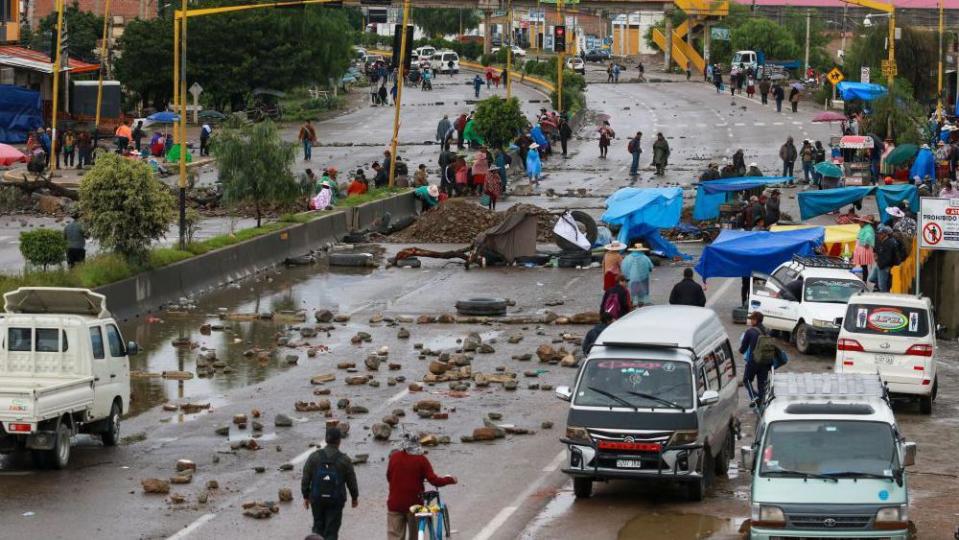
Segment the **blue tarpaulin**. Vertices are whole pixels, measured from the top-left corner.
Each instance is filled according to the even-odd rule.
[[[41,100],[39,92],[12,85],[0,85],[0,143],[22,143],[26,141],[29,133],[43,126],[41,107]]]
[[[887,94],[887,88],[883,85],[871,83],[865,83],[844,81],[837,84],[837,90],[844,101],[859,99],[865,101],[871,101]]]
[[[630,240],[641,239],[652,252],[656,252],[670,259],[678,257],[685,260],[691,259],[692,257],[682,252],[671,242],[665,239],[661,236],[659,228],[647,225],[641,224],[631,228],[630,232],[631,236],[624,241],[621,236],[619,240],[625,243]]]
[[[755,271],[770,273],[779,265],[797,255],[812,255],[824,241],[825,231],[822,227],[779,232],[757,231],[723,230],[713,243],[705,248],[695,268],[704,280],[716,277],[742,277],[749,276]]]
[[[928,175],[934,182],[936,178],[935,158],[931,150],[927,148],[921,148],[916,156],[909,173],[909,178],[914,179],[918,177],[920,181],[924,180]]]
[[[673,244],[661,237],[658,229],[675,227],[679,222],[682,209],[682,189],[677,187],[671,188],[622,188],[609,197],[606,202],[607,209],[601,218],[603,222],[621,227],[616,239],[624,243],[639,239],[647,243],[650,249],[661,252],[671,258],[678,256],[686,258]]]
[[[720,215],[719,208],[725,202],[728,193],[749,190],[771,184],[781,183],[788,180],[788,177],[738,177],[726,179],[705,181],[698,185],[693,217],[697,221],[715,219]]]
[[[908,200],[911,209],[917,209],[919,202],[918,192],[915,186],[909,184],[878,186],[852,186],[839,188],[798,193],[798,199],[802,221],[836,210],[860,200],[875,193],[882,223],[890,218],[884,208],[903,200]]]

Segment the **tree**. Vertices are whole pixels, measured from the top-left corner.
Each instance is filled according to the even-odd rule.
[[[515,97],[505,99],[495,96],[481,101],[477,104],[474,119],[476,129],[486,142],[492,147],[502,147],[514,138],[528,123],[522,112],[519,102]]]
[[[915,98],[922,102],[935,98],[937,92],[936,83],[936,71],[938,55],[938,38],[935,33],[906,26],[901,28],[901,39],[896,41],[896,60],[899,77],[907,80],[915,91]],[[846,74],[856,76],[864,65],[871,68],[873,82],[885,82],[880,70],[882,61],[887,59],[888,54],[885,48],[888,30],[883,22],[865,31],[864,35],[856,38],[851,45],[845,59]]]
[[[799,57],[801,50],[788,30],[774,21],[763,18],[753,18],[731,31],[731,44],[733,50],[752,50],[764,52],[767,59],[790,59]]]
[[[922,107],[914,97],[914,93],[908,81],[900,78],[896,82],[892,92],[876,100],[871,103],[871,112],[864,117],[864,126],[865,132],[874,133],[883,138],[890,137],[898,144],[910,143],[915,144],[921,144],[929,140],[930,134],[925,132],[925,122],[926,116]],[[888,132],[891,126],[892,132]]]
[[[254,204],[257,221],[257,227],[261,227],[262,203],[288,203],[294,201],[300,192],[292,171],[295,155],[295,145],[283,141],[275,125],[269,120],[256,124],[246,125],[236,118],[230,118],[224,126],[212,137],[211,148],[219,170],[219,179],[223,183],[225,199],[233,203],[250,202]]]
[[[147,163],[125,159],[115,154],[104,154],[97,158],[95,165],[82,179],[79,192],[79,206],[90,235],[99,242],[102,247],[116,252],[132,262],[141,263],[146,261],[146,252],[151,242],[163,237],[176,216],[176,200],[171,190],[157,179]]]
[[[76,1],[64,9],[64,26],[68,37],[67,44],[67,49],[70,55],[79,58],[90,60],[97,58],[95,52],[98,40],[102,37],[103,18],[88,11],[82,11]],[[56,33],[57,19],[57,12],[55,10],[39,21],[38,31],[31,34],[30,44],[34,49],[50,51],[51,46],[51,37]]]
[[[66,240],[62,232],[45,228],[40,228],[35,230],[21,232],[19,239],[19,248],[22,255],[29,263],[35,266],[42,266],[45,272],[49,265],[58,265],[65,259],[67,244]]]
[[[479,27],[480,19],[477,10],[465,9],[419,8],[413,8],[411,15],[413,23],[421,29],[426,34],[431,37],[436,38],[452,34],[458,34]]]
[[[158,18],[149,20],[135,19],[128,23],[118,41],[118,48],[123,52],[114,61],[114,73],[127,90],[135,94],[148,106],[164,111],[172,99],[172,84],[171,75],[173,63],[172,58],[173,43],[171,18]],[[188,39],[193,44],[192,36]]]

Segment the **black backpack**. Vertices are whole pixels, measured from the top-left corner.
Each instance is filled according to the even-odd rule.
[[[321,458],[319,466],[315,469],[311,483],[310,497],[312,502],[317,503],[336,503],[343,500],[343,488],[344,482],[335,466],[335,456],[329,456],[325,454],[321,454]]]

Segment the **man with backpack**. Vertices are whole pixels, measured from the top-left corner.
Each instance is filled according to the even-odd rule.
[[[635,136],[628,142],[628,151],[632,157],[632,161],[630,169],[630,176],[637,176],[640,158],[642,152],[641,143],[642,131],[637,131]]]
[[[601,302],[600,313],[609,315],[612,320],[616,320],[625,315],[632,309],[632,305],[629,291],[627,287],[628,279],[624,274],[620,273],[617,278],[616,284],[606,290]]]
[[[875,250],[877,292],[889,292],[891,281],[891,268],[901,263],[905,254],[900,243],[894,236],[891,228],[886,225],[881,225],[878,230],[878,239]]]
[[[339,445],[342,438],[341,431],[336,427],[327,428],[325,438],[326,446],[312,453],[305,463],[301,483],[301,490],[304,500],[304,507],[312,510],[314,520],[312,529],[313,533],[321,535],[326,540],[336,540],[342,521],[342,514],[346,501],[348,488],[353,509],[358,506],[358,490],[356,477],[352,461],[348,456],[339,451]]]
[[[773,339],[768,333],[763,324],[763,314],[755,311],[748,316],[748,322],[750,326],[743,335],[739,352],[744,355],[745,366],[743,383],[752,401],[761,401],[766,389],[769,372],[776,358],[777,348]],[[754,391],[752,384],[754,379],[758,380],[758,391]]]

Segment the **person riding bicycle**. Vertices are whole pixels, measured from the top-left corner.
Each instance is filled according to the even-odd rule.
[[[434,473],[431,463],[423,453],[422,447],[415,438],[408,436],[402,442],[401,448],[392,452],[389,458],[387,473],[389,485],[387,525],[387,539],[392,540],[414,540],[417,536],[417,524],[415,516],[410,511],[411,507],[422,504],[423,482],[427,481],[434,486],[439,487],[458,483],[454,476],[438,476]]]

